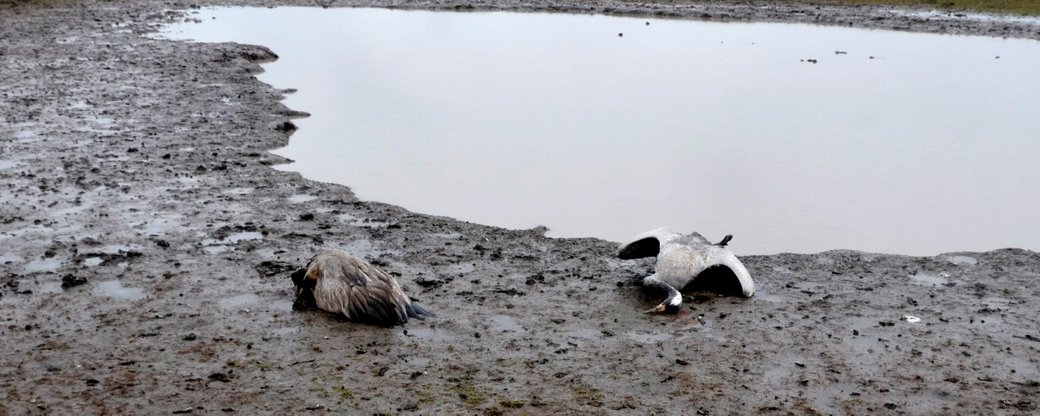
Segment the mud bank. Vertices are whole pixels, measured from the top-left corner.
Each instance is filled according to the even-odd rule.
[[[615,260],[615,243],[591,239],[549,239],[536,231],[507,230],[413,213],[399,207],[356,199],[347,187],[314,182],[269,167],[285,161],[266,151],[284,145],[292,131],[285,124],[301,114],[278,103],[284,95],[252,77],[275,54],[258,46],[172,42],[141,37],[199,3],[123,2],[77,3],[58,7],[0,6],[0,334],[0,414],[171,414],[347,412],[358,413],[754,413],[1029,413],[1038,410],[1040,254],[1018,249],[919,258],[837,250],[813,255],[750,256],[744,259],[760,290],[751,300],[700,295],[677,317],[639,314],[660,299],[642,290],[637,280],[652,270],[652,262]],[[385,268],[440,317],[387,329],[341,322],[319,312],[293,313],[288,272],[322,248],[342,247]],[[1035,26],[958,18],[875,17],[886,10],[779,5],[510,2],[415,3],[399,5],[416,8],[546,10],[742,20],[822,21],[833,24],[1037,38]],[[220,4],[274,5],[280,2],[240,1]]]

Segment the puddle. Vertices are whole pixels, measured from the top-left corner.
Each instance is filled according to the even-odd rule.
[[[950,281],[945,277],[925,272],[919,272],[915,274],[910,276],[911,281],[914,283],[923,285],[938,286],[947,284]]]
[[[0,170],[4,170],[12,168],[19,165],[19,162],[12,160],[0,160]]]
[[[242,294],[228,298],[221,299],[219,302],[220,307],[224,309],[242,309],[247,306],[255,304],[259,301],[259,297],[254,294],[248,293],[246,294]]]
[[[8,254],[0,254],[0,264],[5,264],[23,261],[23,258],[19,256]]]
[[[101,282],[94,286],[93,293],[98,296],[103,296],[121,300],[125,300],[134,301],[146,298],[146,296],[143,289],[139,288],[124,287],[119,280],[110,280],[108,281]]]
[[[233,234],[228,236],[221,241],[233,244],[241,241],[252,240],[256,240],[263,239],[263,234],[259,232],[249,232],[241,232]]]
[[[259,240],[264,238],[262,233],[253,231],[249,231],[245,232],[241,232],[229,235],[220,240],[210,239],[205,239],[201,241],[202,247],[203,250],[210,254],[216,254],[224,252],[229,249],[229,245],[237,244],[242,241]]]
[[[209,245],[202,248],[206,253],[211,255],[218,254],[222,253],[228,250],[229,246],[219,245]]]
[[[492,330],[493,329],[500,332],[511,332],[518,333],[525,332],[524,328],[509,315],[492,315],[490,318]]]
[[[25,265],[22,272],[26,274],[37,273],[52,273],[58,270],[65,261],[61,258],[54,257],[52,258],[41,259],[32,261]]]
[[[301,194],[295,194],[287,198],[290,203],[297,204],[306,202],[311,201],[317,199],[317,197],[311,195]]]
[[[15,139],[22,143],[26,143],[35,142],[37,139],[38,135],[35,131],[23,130],[24,131],[19,131],[15,133]]]
[[[281,56],[257,77],[277,88],[297,88],[284,104],[313,115],[293,122],[300,126],[287,147],[275,152],[296,161],[287,167],[311,179],[348,185],[360,198],[398,204],[415,211],[519,229],[547,225],[551,236],[576,237],[595,236],[618,241],[663,225],[716,238],[733,233],[736,253],[815,252],[838,248],[918,255],[1017,247],[1039,250],[1040,228],[1022,225],[1040,223],[1039,154],[1040,117],[1035,116],[1035,100],[1040,90],[1040,41],[939,35],[792,24],[682,21],[565,14],[511,13],[462,13],[367,9],[272,8],[203,9],[199,23],[177,24],[165,32],[178,38],[266,45]],[[289,202],[305,202],[315,197],[295,194]]]
[[[972,266],[977,265],[978,261],[976,258],[968,256],[958,255],[950,255],[945,258],[950,262],[957,265],[968,265]]]
[[[81,263],[83,266],[88,267],[94,267],[98,266],[103,263],[103,259],[99,257],[91,257],[84,259]]]
[[[223,191],[224,194],[233,195],[244,195],[249,194],[253,192],[254,188],[248,187],[243,187],[239,188],[233,188]]]

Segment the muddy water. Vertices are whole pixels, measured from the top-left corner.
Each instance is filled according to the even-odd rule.
[[[197,16],[202,22],[175,26],[168,37],[264,44],[281,56],[259,77],[276,87],[299,89],[285,101],[289,107],[310,113],[281,154],[297,161],[284,167],[314,179],[349,185],[362,198],[399,204],[412,210],[513,228],[548,225],[551,236],[593,236],[619,241],[662,224],[683,231],[697,230],[713,239],[732,232],[737,253],[812,252],[837,248],[924,255],[950,251],[1022,247],[1040,250],[1040,191],[1040,143],[1035,101],[1040,91],[1040,43],[1024,40],[918,34],[785,24],[714,23],[573,15],[432,12],[349,9],[206,9]]]

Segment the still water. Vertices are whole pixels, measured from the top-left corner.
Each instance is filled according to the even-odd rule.
[[[290,108],[310,112],[281,154],[297,162],[281,167],[313,179],[348,185],[363,199],[394,203],[416,211],[511,228],[549,227],[551,237],[595,236],[619,242],[656,226],[700,232],[712,240],[734,233],[732,248],[740,254],[819,251],[838,248],[920,255],[1014,247],[1040,248],[1040,41],[935,35],[788,24],[717,23],[578,15],[297,8],[259,9],[205,9],[195,16],[202,21],[169,27],[163,36],[209,42],[231,41],[265,45],[281,56],[259,78],[275,87],[299,89],[285,101]]]

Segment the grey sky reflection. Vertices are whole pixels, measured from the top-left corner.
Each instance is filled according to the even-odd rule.
[[[782,24],[714,23],[575,15],[428,12],[369,9],[204,9],[201,24],[176,25],[170,37],[264,44],[282,56],[259,77],[278,88],[298,88],[285,104],[310,113],[281,154],[298,161],[285,167],[317,180],[349,185],[361,198],[396,203],[412,210],[512,228],[547,225],[555,237],[593,236],[620,241],[658,225],[699,232],[714,240],[732,232],[737,253],[813,252],[838,248],[920,255],[1011,247],[1040,249],[1040,97],[1040,43],[1033,41],[933,35]]]

